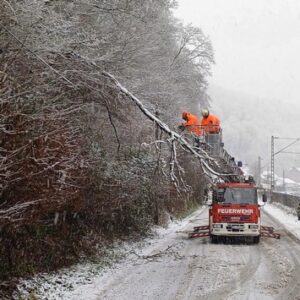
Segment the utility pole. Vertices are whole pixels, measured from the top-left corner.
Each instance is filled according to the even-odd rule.
[[[257,184],[260,188],[261,182],[261,161],[262,159],[259,155],[258,158],[258,169],[257,180]]]
[[[286,188],[285,187],[285,172],[283,168],[283,173],[282,186],[283,191],[285,192]]]
[[[274,139],[277,137],[271,136],[271,180],[270,185],[271,191],[273,191],[275,186],[275,182],[274,177],[275,172],[274,157]]]
[[[268,186],[271,186],[270,175],[269,170],[269,166],[268,164],[267,171],[267,182]]]

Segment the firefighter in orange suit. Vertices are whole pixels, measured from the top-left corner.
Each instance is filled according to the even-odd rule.
[[[201,134],[200,123],[199,119],[194,115],[188,112],[183,112],[182,115],[182,120],[183,118],[186,122],[179,126],[180,129],[186,129],[191,132],[198,136]]]
[[[219,133],[220,131],[220,122],[219,118],[211,114],[210,113],[208,109],[203,109],[201,112],[201,113],[203,117],[201,121],[201,129],[205,132],[210,134]]]

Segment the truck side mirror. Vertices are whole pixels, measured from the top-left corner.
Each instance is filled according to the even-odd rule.
[[[221,202],[219,203],[225,202],[225,200],[223,196],[222,197],[218,197],[217,202]]]
[[[262,196],[262,200],[265,204],[267,201],[267,196],[268,195],[264,194]]]
[[[206,203],[209,207],[210,206],[212,205],[212,199],[211,198],[207,198]]]

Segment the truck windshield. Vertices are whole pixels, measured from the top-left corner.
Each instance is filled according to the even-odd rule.
[[[219,197],[218,201],[225,203],[252,204],[257,204],[257,192],[255,188],[226,188],[225,191],[223,190],[222,197],[218,191]]]

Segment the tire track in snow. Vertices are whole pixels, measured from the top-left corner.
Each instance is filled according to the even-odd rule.
[[[106,300],[200,300],[246,300],[275,300],[300,300],[300,242],[280,225],[277,221],[263,214],[263,224],[272,225],[282,233],[282,240],[277,240],[264,237],[259,245],[237,244],[211,244],[208,238],[198,239],[188,239],[186,234],[176,234],[175,230],[188,230],[197,225],[204,225],[207,221],[208,209],[195,213],[183,222],[145,243],[144,247],[133,246],[132,250],[124,261],[110,268],[91,279],[91,284],[85,286],[80,284],[67,296],[56,297],[45,293],[41,299]],[[64,295],[60,293],[56,295]]]
[[[173,241],[182,241],[181,247],[176,250],[181,258],[179,261],[170,256],[156,263],[150,263],[140,262],[143,271],[136,270],[138,274],[133,273],[122,283],[117,283],[118,286],[113,293],[107,290],[100,299],[132,299],[183,300],[204,299],[211,300],[228,299],[232,300],[251,299],[259,300],[282,299],[296,299],[299,294],[300,274],[299,262],[292,257],[297,255],[287,248],[293,240],[286,242],[289,238],[284,236],[282,240],[263,239],[259,245],[237,244],[211,244],[207,238],[190,240],[177,237]],[[132,281],[137,283],[136,289],[129,292]],[[265,215],[264,222],[275,224]],[[153,280],[153,273],[157,276],[158,280]],[[170,243],[170,239],[166,239],[166,245]],[[299,245],[297,243],[298,251],[300,251]],[[297,265],[299,270],[295,270]]]
[[[267,215],[270,225],[274,226],[281,234],[281,239],[277,246],[273,248],[273,251],[277,251],[277,255],[281,255],[283,261],[288,262],[288,264],[286,268],[287,274],[283,274],[281,284],[284,284],[283,288],[274,299],[282,300],[280,299],[293,300],[300,300],[300,243],[299,239],[286,229],[273,217],[266,213],[264,214]],[[276,264],[278,270],[282,272],[282,269],[284,265],[282,262],[280,265]]]

